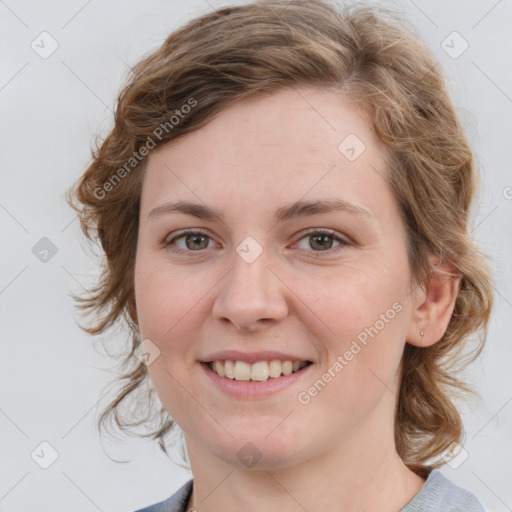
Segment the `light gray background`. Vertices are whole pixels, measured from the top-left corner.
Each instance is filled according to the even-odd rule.
[[[66,1],[0,0],[0,102],[1,106],[0,149],[1,174],[0,207],[2,239],[0,289],[0,321],[2,341],[0,403],[1,454],[0,511],[130,511],[168,497],[192,475],[172,462],[148,442],[130,440],[117,443],[107,437],[101,443],[94,425],[98,402],[108,389],[113,374],[105,370],[113,365],[101,349],[101,339],[95,342],[76,327],[78,317],[69,294],[94,281],[98,263],[81,240],[75,215],[65,203],[64,192],[86,168],[96,134],[105,136],[112,124],[112,108],[129,66],[160,45],[170,32],[191,18],[231,2],[159,0]],[[438,57],[448,77],[451,91],[482,165],[483,185],[473,223],[473,235],[492,257],[497,283],[496,305],[483,358],[466,373],[482,396],[482,402],[463,406],[467,437],[464,447],[469,456],[457,467],[444,466],[442,473],[477,495],[489,511],[512,511],[512,343],[512,282],[512,175],[510,170],[512,121],[512,2],[508,0],[405,0],[401,2],[378,2],[402,9]],[[42,469],[30,455],[45,440],[58,452],[58,459],[47,469]],[[469,43],[469,48],[456,59],[446,53],[441,44],[455,30]],[[59,45],[57,50],[45,60],[30,47],[33,40],[41,46],[42,31],[48,31]],[[50,238],[58,252],[44,263],[31,250],[42,237]],[[462,39],[446,40],[454,53],[461,49]],[[111,459],[133,461],[121,465]]]

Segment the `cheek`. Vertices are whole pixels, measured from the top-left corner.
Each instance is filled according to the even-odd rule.
[[[190,272],[188,268],[176,269],[165,263],[153,262],[149,259],[140,258],[137,262],[135,276],[135,293],[140,330],[143,337],[154,338],[162,342],[173,336],[173,333],[179,330],[188,316],[194,316],[200,309],[201,300],[205,298],[206,291],[210,288],[203,278],[197,273]]]
[[[150,340],[159,348],[159,355],[148,367],[149,376],[160,400],[173,419],[182,426],[187,425],[190,408],[190,397],[185,389],[189,388],[188,380],[194,360],[191,354],[191,337],[187,335],[198,307],[201,296],[200,285],[190,273],[183,270],[179,272],[166,263],[142,256],[136,260],[135,279],[135,293],[141,338]]]
[[[360,393],[372,393],[383,386],[381,380],[388,383],[392,378],[400,361],[405,342],[405,323],[406,308],[403,277],[401,278],[389,268],[375,267],[364,270],[355,268],[332,277],[323,289],[323,294],[318,291],[309,295],[308,302],[316,315],[311,315],[315,320],[310,326],[321,343],[325,356],[321,369],[337,376],[333,379],[346,390],[350,388],[352,392],[347,394],[344,399],[361,397]]]
[[[354,267],[344,268],[341,272],[332,273],[324,279],[315,278],[315,282],[295,279],[294,290],[315,315],[317,324],[322,326],[322,335],[327,331],[333,340],[346,340],[351,339],[372,326],[377,322],[377,330],[382,331],[391,331],[390,326],[396,329],[400,323],[396,321],[403,309],[405,282],[401,282],[398,277],[392,275],[389,268],[358,268]]]

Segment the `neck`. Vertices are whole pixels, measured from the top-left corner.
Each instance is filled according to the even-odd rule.
[[[368,437],[368,432],[359,432],[357,436],[366,441],[361,445],[353,439],[325,453],[320,454],[292,467],[264,470],[241,468],[218,459],[187,437],[187,443],[194,479],[193,492],[187,510],[192,506],[203,512],[208,512],[225,509],[232,510],[282,512],[305,510],[322,510],[326,512],[345,510],[364,512],[395,512],[402,509],[420,490],[425,480],[407,468],[397,454],[393,443],[387,443],[379,436]]]

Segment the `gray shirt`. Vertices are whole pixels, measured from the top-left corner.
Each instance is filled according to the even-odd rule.
[[[405,507],[399,512],[485,512],[484,508],[475,496],[469,492],[457,486],[445,477],[442,473],[437,470],[430,471],[430,473],[423,487]],[[166,500],[137,511],[135,512],[187,512],[186,507],[192,492],[193,478],[187,482],[174,494]]]

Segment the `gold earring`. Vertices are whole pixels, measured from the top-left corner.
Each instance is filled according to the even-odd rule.
[[[422,329],[420,332],[421,339],[420,341],[420,345],[424,344],[423,343],[423,340],[424,332]]]

